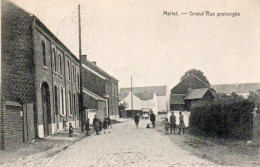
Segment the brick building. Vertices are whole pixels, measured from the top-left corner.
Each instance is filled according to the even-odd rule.
[[[2,26],[1,39],[2,58],[1,65],[2,74],[1,79],[1,92],[2,104],[0,116],[0,137],[1,149],[7,146],[18,141],[25,141],[43,137],[54,134],[58,131],[67,127],[69,122],[75,127],[80,125],[79,111],[80,71],[78,58],[48,29],[37,17],[33,15],[7,0],[2,0],[2,7],[1,28]],[[91,70],[84,70],[83,74],[84,106],[90,108],[108,108],[104,110],[110,114],[117,113],[118,106],[117,102],[113,103],[113,98],[116,99],[117,95],[113,93],[112,88],[117,89],[118,81],[92,63],[87,60],[82,63]],[[98,103],[88,100],[94,97]],[[103,118],[104,114],[98,115]],[[95,77],[99,75],[103,77]]]
[[[97,114],[97,116],[101,119],[102,119],[107,115],[118,115],[118,80],[112,76],[111,76],[103,70],[97,66],[96,62],[92,62],[88,60],[86,55],[83,55],[82,62],[82,77],[83,83],[82,83],[84,95],[83,93],[83,104],[86,109],[87,107],[92,114],[92,116],[90,113],[89,117],[92,118],[93,114]]]

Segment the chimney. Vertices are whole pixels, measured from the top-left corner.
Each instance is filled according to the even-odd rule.
[[[82,57],[82,64],[84,61],[85,63],[87,59],[87,55],[81,55]]]
[[[97,65],[97,62],[95,61],[91,62],[95,65]]]

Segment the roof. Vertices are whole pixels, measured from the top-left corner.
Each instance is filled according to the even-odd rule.
[[[158,86],[142,87],[134,87],[132,88],[133,92],[136,96],[140,96],[145,97],[151,96],[150,94],[156,93],[157,96],[165,96],[167,92],[167,87],[166,85],[164,86]],[[130,92],[131,90],[131,88],[121,88],[120,90],[120,94],[126,94]],[[144,94],[142,95],[139,94]]]
[[[99,96],[85,88],[83,88],[83,93],[84,93],[94,98],[95,100],[100,101],[107,101],[105,99]]]
[[[210,91],[211,95],[212,94],[214,93],[208,88],[202,88],[198,89],[193,89],[186,95],[185,100],[200,99],[202,99],[207,92]]]
[[[176,94],[171,94],[170,100],[170,104],[185,104],[184,101],[184,96],[186,95]]]
[[[144,100],[153,99],[153,97],[154,93],[134,93],[134,95],[135,95],[139,98],[141,99],[139,100]]]
[[[213,88],[215,89],[217,93],[221,93],[230,94],[233,92],[240,93],[249,93],[250,91],[254,91],[254,92],[258,89],[260,89],[260,83],[245,83],[241,84],[226,84],[212,85],[212,89]]]
[[[187,75],[184,79],[179,82],[175,87],[171,89],[171,94],[187,94],[189,89],[191,88],[194,89],[207,88],[211,88],[211,86],[206,83],[197,77],[198,76],[192,75]]]
[[[124,99],[128,96],[129,93],[125,94],[119,94],[119,101],[123,100]]]

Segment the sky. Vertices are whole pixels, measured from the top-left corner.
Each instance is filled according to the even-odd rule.
[[[44,0],[11,0],[21,7],[37,16],[78,58],[78,19],[77,14],[78,4],[81,4],[82,34],[82,54],[87,54],[89,61],[96,61],[98,66],[113,76],[120,80],[119,87],[130,87],[130,78],[133,74],[133,86],[145,86],[168,85],[170,89],[179,82],[181,77],[186,71],[194,68],[203,71],[211,84],[239,83],[260,82],[259,29],[259,2],[255,0],[241,1],[243,0],[209,0],[205,1],[199,0],[187,0],[183,1],[175,0],[97,0]],[[239,12],[241,16],[237,17],[223,16],[219,17],[213,16],[190,16],[190,11],[195,12],[199,12],[208,11],[217,13],[230,12]],[[167,16],[163,15],[163,11],[169,11],[178,12],[179,16]]]

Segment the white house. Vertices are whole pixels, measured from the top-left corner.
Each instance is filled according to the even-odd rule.
[[[133,103],[134,105],[133,110],[139,110],[146,111],[153,110],[153,111],[157,116],[158,112],[165,112],[169,111],[169,96],[170,92],[168,91],[167,86],[153,86],[149,87],[134,87],[132,88],[133,94]],[[119,99],[120,103],[126,102],[129,106],[126,110],[131,110],[131,88],[121,88],[119,94]]]

